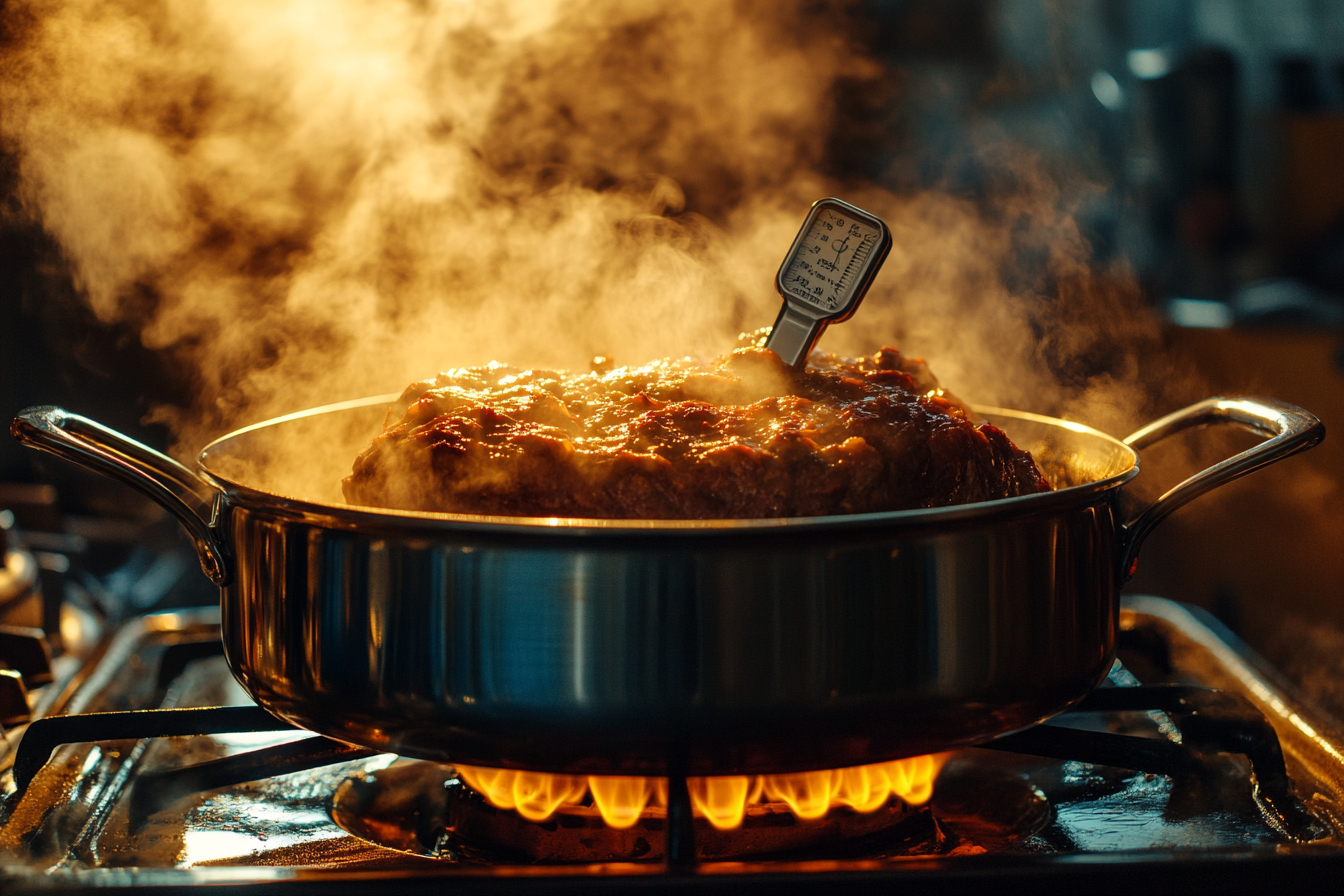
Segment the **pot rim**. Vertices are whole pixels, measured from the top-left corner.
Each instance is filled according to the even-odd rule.
[[[699,520],[613,519],[500,516],[406,510],[326,503],[263,491],[210,469],[211,453],[237,437],[287,422],[325,414],[395,403],[401,393],[390,393],[316,407],[252,424],[215,439],[200,452],[197,460],[203,477],[225,494],[229,503],[301,517],[310,522],[343,528],[408,530],[544,536],[651,536],[670,537],[769,534],[781,535],[841,529],[928,528],[963,522],[985,522],[1009,516],[1056,512],[1097,503],[1099,496],[1128,482],[1139,472],[1137,452],[1122,440],[1083,424],[1019,410],[973,404],[976,414],[1027,421],[1101,439],[1130,460],[1125,469],[1111,476],[1053,491],[1001,499],[932,508],[829,516]]]

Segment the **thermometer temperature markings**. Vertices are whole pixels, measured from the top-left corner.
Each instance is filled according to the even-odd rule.
[[[815,202],[776,274],[775,286],[785,301],[766,344],[790,367],[801,368],[817,339],[828,324],[848,319],[862,299],[891,246],[890,234],[883,221],[860,209],[834,198]]]
[[[794,295],[815,304],[825,303],[829,309],[836,307],[837,298],[822,299],[825,291],[823,284],[830,287],[834,293],[839,289],[840,282],[823,271],[822,267],[836,268],[836,264],[823,261],[816,264],[807,261],[800,257],[790,268],[786,283]]]
[[[824,305],[829,311],[839,307],[842,293],[857,271],[861,271],[876,242],[877,235],[871,232],[866,233],[857,223],[851,223],[839,240],[833,239],[837,229],[845,226],[844,218],[828,213],[819,218],[789,269],[786,281],[791,293],[815,305]],[[839,276],[835,276],[847,254],[848,260]],[[823,253],[834,252],[834,259],[823,257]],[[857,246],[850,245],[856,237],[860,241]],[[804,257],[809,254],[813,257],[810,262]],[[831,294],[826,296],[828,286]]]
[[[849,263],[840,278],[837,289],[843,287],[849,279],[851,279],[856,270],[861,269],[863,264],[872,250],[876,243],[876,235],[870,235],[855,249]]]

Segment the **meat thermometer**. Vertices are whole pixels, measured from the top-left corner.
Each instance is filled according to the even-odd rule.
[[[839,199],[825,198],[814,203],[777,273],[776,286],[784,301],[765,346],[778,354],[790,366],[800,368],[829,323],[842,322],[853,315],[888,254],[893,241],[883,220]]]

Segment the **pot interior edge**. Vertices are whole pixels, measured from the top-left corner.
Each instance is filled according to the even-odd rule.
[[[1048,478],[1066,486],[1053,492],[947,507],[840,516],[749,520],[647,520],[496,517],[358,507],[344,503],[339,484],[353,459],[379,430],[388,401],[384,395],[288,415],[248,427],[219,438],[201,451],[198,461],[207,479],[229,495],[233,502],[342,526],[395,529],[480,530],[546,536],[563,534],[662,535],[795,531],[800,529],[939,525],[1022,513],[1047,512],[1096,502],[1100,495],[1122,485],[1138,473],[1137,453],[1120,440],[1080,424],[1011,409],[979,407],[975,409],[1037,458]]]

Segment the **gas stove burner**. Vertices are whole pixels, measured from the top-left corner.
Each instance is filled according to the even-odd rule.
[[[886,802],[870,815],[839,807],[813,822],[775,806],[758,806],[740,828],[721,832],[694,816],[693,785],[667,784],[669,813],[653,813],[627,830],[597,823],[597,805],[578,798],[536,823],[471,791],[451,767],[383,754],[302,732],[247,701],[221,654],[217,609],[185,610],[126,619],[75,678],[69,650],[53,662],[57,680],[34,690],[31,722],[7,731],[0,770],[0,887],[5,893],[138,885],[153,878],[178,887],[216,884],[311,885],[358,893],[439,892],[445,887],[487,892],[622,891],[635,881],[650,892],[682,892],[688,886],[730,896],[764,886],[832,893],[866,877],[883,890],[926,891],[948,885],[999,887],[1005,875],[1058,889],[1259,890],[1301,885],[1339,875],[1344,828],[1344,733],[1261,671],[1235,638],[1186,608],[1156,598],[1136,597],[1121,614],[1117,662],[1107,682],[1067,715],[952,756],[940,773],[930,801],[916,808]],[[23,659],[8,646],[9,663]]]
[[[464,782],[453,767],[430,762],[401,759],[382,769],[362,771],[340,783],[332,799],[332,817],[343,830],[368,842],[404,853],[452,861],[495,863],[506,861],[542,864],[581,864],[597,862],[661,862],[666,860],[666,810],[647,807],[635,824],[621,830],[606,825],[596,807],[564,805],[544,821],[530,821],[511,810],[499,809]],[[815,820],[799,819],[785,803],[759,802],[748,806],[741,826],[721,831],[703,818],[695,819],[697,858],[702,861],[749,859],[828,857],[850,854],[886,858],[974,854],[1000,848],[1035,834],[1050,821],[1050,809],[1045,797],[1022,778],[977,771],[975,762],[952,761],[929,806],[912,807],[893,797],[875,811],[863,813],[840,807]]]

